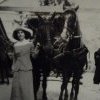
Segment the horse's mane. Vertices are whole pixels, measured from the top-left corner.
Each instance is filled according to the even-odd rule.
[[[84,45],[83,41],[82,32],[80,26],[79,19],[76,12],[74,11],[72,11],[74,14],[76,18],[75,24],[75,28],[74,32],[75,30],[75,35],[78,36],[80,36],[80,40],[81,38],[80,43],[82,47]]]
[[[81,30],[79,20],[77,15],[76,24],[76,29],[77,35],[80,35],[81,36],[81,40],[80,43],[81,41],[81,46],[83,46],[84,45],[83,40],[83,34]]]
[[[82,34],[82,30],[81,32],[79,21],[78,16],[76,16],[76,30],[77,34],[83,35]]]

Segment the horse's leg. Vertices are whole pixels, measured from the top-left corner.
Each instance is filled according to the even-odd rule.
[[[72,86],[70,96],[70,100],[73,100],[74,94],[75,83],[75,79],[73,78],[72,82]]]
[[[61,91],[59,96],[59,100],[62,100],[63,93],[65,88],[64,87],[64,82],[63,80],[61,87]]]
[[[4,66],[5,77],[7,81],[6,83],[9,84],[9,63],[11,62],[8,62],[8,59],[5,59]]]
[[[4,75],[2,74],[4,74],[2,70],[3,69],[0,69],[1,77],[1,79],[0,84],[4,84]]]
[[[66,75],[63,75],[63,81],[61,86],[61,90],[59,98],[59,100],[62,100],[62,98],[64,90],[65,90],[65,98],[69,96],[68,95],[67,87],[69,79],[66,78]]]
[[[75,88],[74,86],[75,91],[75,95],[74,100],[77,100],[78,95],[79,91],[79,84],[80,78],[76,78],[75,81]]]
[[[8,71],[7,69],[9,68],[6,69],[5,67],[5,71],[7,82],[7,84],[9,84],[9,80]],[[7,65],[6,64],[6,66],[7,66]]]
[[[66,76],[65,83],[65,91],[64,100],[68,100],[68,89],[67,88],[70,77],[71,76]]]
[[[0,73],[1,79],[0,84],[4,84],[5,83],[4,78],[4,68],[2,67],[4,67],[2,63],[1,64]]]
[[[34,96],[35,100],[37,100],[37,93],[39,89],[40,85],[40,73],[35,74],[35,72],[33,72],[34,74],[33,78],[34,90]]]
[[[48,100],[46,91],[47,87],[47,76],[44,72],[43,76],[42,85],[43,89],[43,93],[42,100],[47,100],[47,98]]]

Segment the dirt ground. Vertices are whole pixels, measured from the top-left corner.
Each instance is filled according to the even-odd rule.
[[[83,83],[83,85],[80,85],[80,89],[79,93],[78,100],[100,100],[100,85],[94,85],[93,82],[93,78],[94,74],[92,73],[86,73],[83,75],[83,79],[81,80]],[[60,81],[48,81],[48,85],[47,90],[48,100],[58,100],[60,91],[61,83]],[[5,85],[7,84],[3,85],[0,85],[0,100],[10,100],[11,90],[12,79],[10,79],[10,85]],[[42,88],[41,86],[39,91],[38,94],[38,96],[39,100],[41,100]],[[70,94],[71,84],[72,83],[69,83],[68,88]],[[56,80],[60,80],[60,78],[49,78],[49,80],[51,79]]]

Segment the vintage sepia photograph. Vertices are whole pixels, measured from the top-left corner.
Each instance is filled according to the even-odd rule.
[[[100,100],[100,42],[100,1],[98,0],[40,0],[0,0],[0,100]]]

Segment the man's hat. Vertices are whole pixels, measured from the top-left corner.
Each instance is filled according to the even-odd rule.
[[[18,35],[18,31],[23,31],[25,34],[25,38],[28,39],[32,37],[33,35],[33,31],[31,29],[24,27],[21,27],[17,28],[14,30],[12,35],[14,39],[19,40],[17,33]]]

